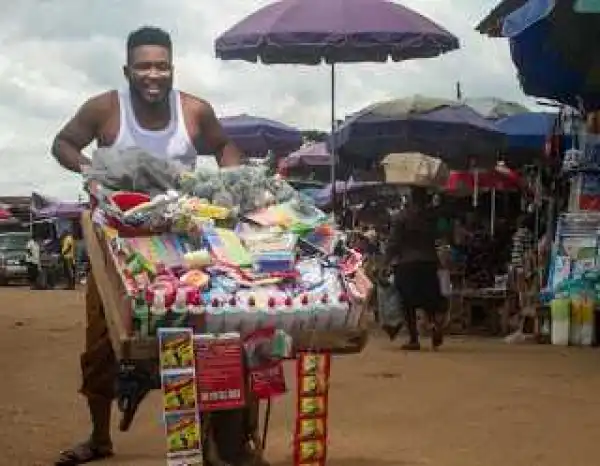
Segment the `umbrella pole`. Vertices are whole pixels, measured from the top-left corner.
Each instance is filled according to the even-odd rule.
[[[496,188],[491,189],[491,209],[490,228],[491,236],[494,237],[495,233],[495,228],[496,206]]]
[[[331,87],[331,143],[332,147],[331,154],[331,162],[330,171],[332,191],[331,194],[333,209],[334,220],[335,218],[335,212],[337,196],[336,195],[336,145],[335,136],[336,118],[335,105],[336,101],[335,97],[335,63],[331,63],[330,67]]]

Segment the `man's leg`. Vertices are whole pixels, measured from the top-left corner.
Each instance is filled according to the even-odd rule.
[[[417,319],[417,309],[413,306],[405,306],[404,310],[406,322],[409,333],[409,341],[402,346],[402,349],[407,350],[420,350],[419,336],[418,332]]]
[[[395,267],[394,272],[394,279],[395,285],[400,295],[401,304],[404,311],[405,320],[409,334],[409,341],[402,346],[402,349],[410,351],[416,351],[420,350],[419,336],[417,323],[417,308],[415,305],[415,286],[413,265],[405,265]]]
[[[69,260],[65,258],[63,260],[63,266],[66,283],[68,289],[74,289],[75,285],[74,276],[74,268],[73,263]]]
[[[32,289],[37,287],[37,283],[38,269],[36,264],[31,263],[27,263],[28,275],[28,279],[30,286]]]
[[[88,440],[70,450],[64,451],[56,464],[62,466],[83,464],[112,456],[112,443],[110,433],[110,425],[112,402],[115,395],[115,388],[118,366],[111,344],[101,299],[93,275],[89,275],[86,296],[86,314],[87,320],[85,352],[81,355],[81,364],[83,380],[81,393],[86,397],[90,413],[92,428],[91,436]]]

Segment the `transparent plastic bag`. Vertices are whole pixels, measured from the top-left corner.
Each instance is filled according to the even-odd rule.
[[[399,292],[393,284],[393,275],[389,279],[384,282],[380,281],[377,287],[377,301],[379,321],[381,326],[396,327],[402,324],[404,320]]]
[[[186,169],[183,165],[176,161],[163,160],[149,153],[139,149],[133,149],[120,150],[109,148],[99,148],[94,153],[91,167],[85,170],[85,175],[88,180],[93,180],[108,188],[117,190],[143,192],[154,195],[178,188],[179,180]]]

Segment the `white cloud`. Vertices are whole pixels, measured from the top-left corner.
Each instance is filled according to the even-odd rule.
[[[0,125],[0,193],[5,194],[24,194],[33,189],[67,198],[76,198],[80,191],[78,178],[60,169],[48,153],[48,148],[55,133],[89,95],[123,85],[121,69],[125,54],[125,38],[130,31],[144,24],[161,26],[171,32],[174,40],[178,87],[208,99],[221,116],[245,112],[275,119],[297,126],[327,128],[330,114],[329,71],[327,67],[271,66],[238,62],[221,62],[214,58],[213,40],[234,23],[266,4],[270,0],[224,0],[205,2],[194,0],[137,0],[133,2],[118,0],[89,1],[73,0],[23,0],[5,5],[0,20]],[[417,93],[453,98],[456,81],[461,81],[464,95],[472,97],[493,95],[532,104],[520,91],[505,41],[488,39],[473,31],[474,26],[499,0],[403,0],[403,4],[420,12],[441,24],[460,38],[462,49],[435,59],[392,64],[339,65],[337,76],[337,111],[339,118],[374,101]]]

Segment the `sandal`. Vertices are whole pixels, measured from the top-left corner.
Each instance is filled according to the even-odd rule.
[[[114,454],[111,446],[97,446],[88,440],[76,446],[71,449],[65,450],[60,453],[59,459],[55,462],[55,466],[76,466],[102,460],[112,457]]]
[[[443,331],[441,327],[435,324],[433,329],[432,336],[432,346],[434,350],[436,350],[443,345],[444,338]]]

